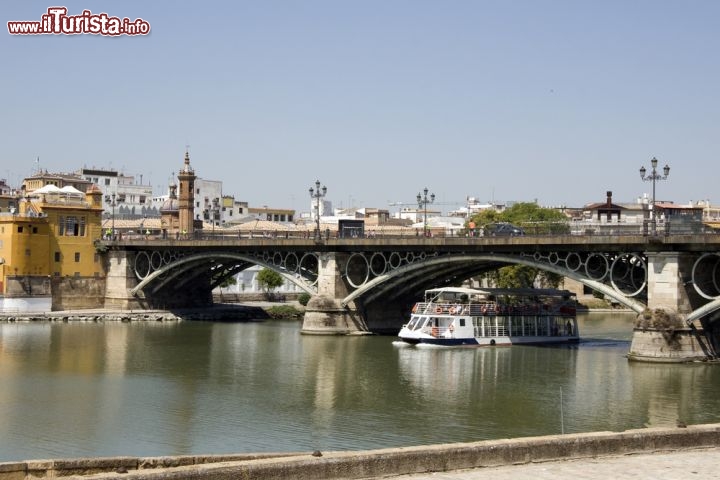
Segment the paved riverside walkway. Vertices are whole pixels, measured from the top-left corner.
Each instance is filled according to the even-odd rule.
[[[553,480],[562,479],[585,480],[629,479],[676,480],[716,478],[720,464],[720,447],[713,448],[602,457],[575,459],[495,467],[488,467],[454,471],[419,474],[400,475],[392,477],[377,477],[395,480],[478,480],[484,479],[501,480]]]

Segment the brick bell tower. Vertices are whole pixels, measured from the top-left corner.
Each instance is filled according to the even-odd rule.
[[[196,178],[194,171],[190,165],[189,153],[186,149],[183,167],[178,174],[179,188],[178,199],[179,221],[179,231],[184,234],[189,235],[193,234],[194,204],[194,181]]]

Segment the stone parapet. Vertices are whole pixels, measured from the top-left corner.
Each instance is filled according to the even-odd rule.
[[[118,478],[138,480],[183,479],[208,480],[236,478],[293,479],[302,480],[379,478],[394,475],[415,474],[552,461],[645,453],[677,451],[701,448],[716,448],[720,441],[720,424],[690,426],[683,428],[659,428],[632,430],[621,432],[598,432],[523,438],[350,452],[320,452],[292,454],[199,457],[111,458],[100,459],[48,460],[0,463],[0,480],[12,480],[61,477],[88,480]]]

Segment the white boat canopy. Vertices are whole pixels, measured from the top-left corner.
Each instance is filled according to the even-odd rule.
[[[554,297],[571,297],[577,294],[567,290],[531,288],[493,288],[477,289],[462,287],[439,287],[441,288],[430,289],[425,292],[426,296],[435,297],[445,294],[487,296],[491,295],[498,296],[531,296]]]

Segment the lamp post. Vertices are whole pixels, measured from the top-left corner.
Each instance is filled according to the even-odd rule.
[[[646,176],[646,169],[642,165],[639,171],[642,181],[652,181],[651,217],[652,229],[652,233],[654,236],[657,232],[656,210],[655,206],[656,194],[655,196],[656,189],[655,185],[656,181],[666,180],[669,175],[670,167],[666,164],[663,170],[662,176],[657,170],[658,161],[654,156],[651,160],[652,172]]]
[[[321,183],[318,179],[315,183],[315,188],[311,187],[310,186],[309,191],[310,197],[316,199],[315,211],[316,209],[316,234],[315,232],[316,239],[320,239],[320,199],[326,195],[327,189],[326,185],[321,187]]]
[[[105,195],[105,202],[112,208],[111,219],[111,239],[115,239],[115,207],[118,205],[116,193],[111,193],[113,194]]]
[[[424,208],[424,212],[423,233],[426,238],[428,234],[427,225],[427,207],[428,203],[433,203],[435,198],[435,194],[431,192],[430,199],[428,199],[428,189],[426,186],[423,191],[423,195],[420,193],[417,194],[417,202],[419,208]]]
[[[212,232],[214,236],[215,223],[217,219],[218,221],[219,219],[219,215],[220,211],[219,204],[219,198],[215,197],[212,201]]]
[[[219,206],[219,198],[215,197],[212,200],[210,205],[207,205],[207,200],[206,203],[207,208],[203,211],[205,220],[210,220],[212,224],[212,234],[214,237],[215,224],[216,220],[219,220],[220,207]]]

